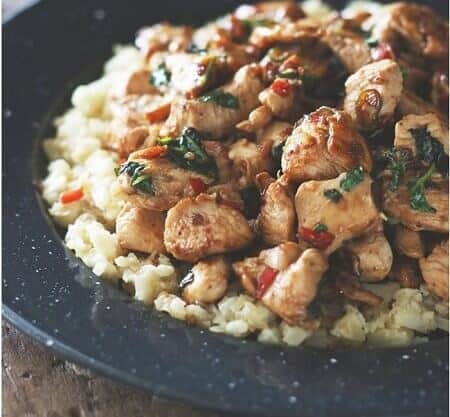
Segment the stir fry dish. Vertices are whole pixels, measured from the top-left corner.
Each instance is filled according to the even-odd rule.
[[[387,5],[357,1],[339,12],[316,0],[299,3],[287,1],[242,5],[229,14],[199,27],[158,23],[138,30],[134,46],[117,46],[100,79],[74,89],[71,109],[55,120],[56,134],[43,143],[50,163],[41,187],[52,217],[66,229],[65,243],[94,273],[112,281],[131,296],[175,318],[219,332],[269,343],[323,347],[346,346],[403,346],[445,336],[448,331],[449,270],[448,115],[448,23],[428,7],[404,1]]]

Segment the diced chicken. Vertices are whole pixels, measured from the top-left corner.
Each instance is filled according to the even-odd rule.
[[[393,279],[399,282],[400,286],[403,288],[419,288],[422,281],[422,278],[419,270],[417,260],[409,258],[401,255],[397,255],[394,260],[393,267],[390,274]]]
[[[439,110],[439,111],[448,116],[449,108],[449,79],[448,74],[438,71],[433,76],[432,81],[432,85],[431,98],[432,102]]]
[[[396,191],[391,191],[389,186],[390,182],[386,177],[383,177],[382,184],[382,198],[383,212],[399,221],[408,228],[415,231],[425,230],[438,232],[447,233],[449,229],[448,212],[449,208],[448,193],[448,182],[445,180],[433,179],[431,185],[427,186],[424,193],[426,200],[430,206],[434,208],[435,212],[426,212],[413,209],[410,204],[410,197],[407,185],[408,179],[402,182]],[[410,180],[414,178],[409,177]]]
[[[121,247],[134,251],[149,253],[166,253],[163,238],[164,230],[165,214],[160,212],[126,205],[119,214],[116,220],[116,231],[118,240]]]
[[[268,186],[259,187],[262,192],[262,201],[259,215],[257,221],[257,228],[264,242],[269,245],[276,245],[286,241],[295,241],[296,235],[296,215],[293,200],[294,196],[293,191],[287,182],[286,177],[282,177],[275,181],[266,173],[261,173],[256,176],[257,185],[265,185],[270,180],[274,181]]]
[[[361,286],[360,282],[358,281],[356,277],[343,270],[339,271],[335,272],[335,284],[338,290],[347,298],[354,301],[372,306],[376,306],[380,305],[384,300],[379,296]]]
[[[220,300],[225,294],[228,284],[228,280],[230,272],[230,266],[223,256],[213,256],[197,263],[191,270],[192,278],[192,282],[188,283],[184,288],[182,294],[184,300],[189,303],[214,303]]]
[[[299,244],[292,242],[285,242],[275,247],[261,251],[258,257],[250,257],[232,264],[233,270],[244,288],[251,296],[255,296],[258,286],[258,279],[263,271],[268,267],[278,271],[284,270],[291,264],[297,260],[301,254],[303,250]]]
[[[190,44],[192,36],[192,28],[185,26],[173,26],[168,23],[160,23],[152,26],[143,28],[138,33],[135,42],[136,46],[140,49],[144,56],[148,59],[154,52],[168,50],[171,52],[184,51]]]
[[[268,308],[281,317],[291,325],[300,324],[309,318],[307,308],[314,299],[317,293],[318,285],[324,274],[328,268],[328,262],[326,257],[319,251],[315,249],[306,249],[297,260],[284,270],[278,273],[274,281],[262,297],[262,301]]]
[[[395,234],[394,241],[395,249],[402,254],[410,258],[418,259],[425,256],[425,249],[420,232],[415,231],[410,229],[400,224],[395,225]]]
[[[227,146],[222,143],[218,141],[214,141],[204,140],[202,144],[205,151],[208,155],[213,158],[216,164],[217,168],[219,182],[223,182],[224,183],[229,181],[233,182],[237,178],[237,173],[234,171],[232,161],[229,157],[229,151]]]
[[[119,97],[123,97],[131,95],[158,94],[157,88],[153,86],[150,82],[150,71],[143,69],[139,69],[127,74],[114,90],[114,94]]]
[[[238,123],[236,127],[238,130],[250,133],[256,132],[258,130],[264,127],[272,121],[273,115],[270,109],[263,105],[258,107],[249,114],[248,119]]]
[[[419,263],[423,278],[431,292],[437,296],[445,300],[449,300],[449,251],[448,240],[436,246],[428,257],[419,259]]]
[[[304,14],[298,3],[291,1],[269,1],[256,4],[244,4],[240,6],[235,10],[234,14],[238,19],[245,20],[270,20],[278,23],[295,20],[304,17]]]
[[[259,95],[259,100],[265,107],[269,109],[273,116],[275,116],[280,119],[290,121],[296,121],[305,111],[305,105],[303,102],[303,92],[300,84],[292,83],[287,94],[282,96],[277,93],[270,87],[262,91]]]
[[[327,107],[320,107],[319,109],[305,117],[288,138],[284,147],[282,158],[282,169],[290,181],[300,182],[312,179],[327,179],[334,178],[341,173],[361,165],[370,173],[372,166],[372,160],[365,140],[355,129],[349,116],[344,112]]]
[[[129,128],[121,124],[116,124],[110,133],[110,137],[113,144],[118,142],[118,148],[119,154],[121,158],[127,158],[129,154],[140,148],[145,142],[149,135],[149,128],[146,126],[140,126]]]
[[[240,139],[230,146],[228,155],[233,164],[235,171],[239,173],[240,178],[238,183],[242,186],[247,186],[253,184],[258,173],[271,170],[273,165],[271,157],[271,152],[272,144],[269,142],[259,145],[246,139]]]
[[[194,262],[206,256],[237,251],[249,246],[254,238],[253,232],[241,212],[227,205],[218,203],[215,196],[201,194],[195,198],[184,198],[168,211],[165,225],[164,240],[167,251],[178,259],[190,262]]]
[[[387,277],[391,269],[393,261],[393,254],[389,243],[383,233],[371,233],[350,242],[347,245],[348,250],[357,258],[358,268],[361,281],[370,282],[374,282],[382,280]]]
[[[399,65],[395,61],[387,59],[365,65],[347,79],[345,85],[346,95],[344,101],[344,109],[352,118],[359,129],[366,130],[371,130],[382,127],[387,123],[392,120],[393,116],[401,97],[403,86],[403,80]]]
[[[340,185],[348,174],[344,173],[335,179],[324,181],[308,181],[300,185],[295,196],[295,205],[299,226],[313,230],[319,223],[325,225],[334,238],[324,252],[330,253],[340,247],[344,241],[358,237],[367,232],[377,225],[380,217],[372,196],[372,181],[369,175],[365,173],[362,180],[347,191],[341,190]],[[325,196],[324,192],[328,190],[340,190],[342,197],[337,201],[333,201]]]
[[[263,84],[259,76],[258,66],[250,65],[242,68],[236,73],[232,82],[223,88],[223,91],[230,94],[236,98],[238,102],[238,108],[230,108],[221,106],[212,100],[205,102],[195,99],[178,98],[173,101],[170,115],[166,123],[163,134],[168,134],[172,135],[180,133],[184,127],[189,126],[193,127],[202,132],[209,133],[218,138],[222,137],[231,131],[238,122],[248,117],[249,113],[259,105],[257,96],[263,88]]]
[[[444,114],[440,113],[438,109],[432,104],[423,100],[423,99],[419,97],[413,92],[408,90],[404,90],[402,94],[399,102],[398,109],[400,114],[405,116],[410,115],[425,115],[431,113],[437,114],[440,119],[446,124],[448,123],[447,116]]]
[[[238,189],[237,185],[230,181],[229,183],[213,185],[207,189],[206,193],[211,195],[215,195],[218,203],[221,203],[237,209],[244,213],[245,208],[245,204]]]
[[[425,129],[431,137],[435,139],[442,144],[445,152],[448,156],[449,148],[449,136],[447,127],[436,114],[431,113],[423,115],[409,115],[402,118],[395,126],[395,134],[394,147],[401,149],[408,149],[415,158],[417,154],[416,140],[412,131],[419,129]]]
[[[277,144],[285,140],[292,131],[292,126],[290,123],[274,120],[263,128],[257,132],[256,143],[263,144],[268,142],[272,144],[272,145]]]

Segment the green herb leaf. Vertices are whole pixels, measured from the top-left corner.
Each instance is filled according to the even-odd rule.
[[[379,42],[376,38],[372,37],[371,37],[367,39],[366,38],[366,42],[369,47],[377,47],[379,43]]]
[[[299,77],[299,75],[297,71],[293,69],[288,69],[284,71],[279,73],[278,72],[278,76],[282,78],[293,79],[298,79]]]
[[[328,231],[328,227],[324,224],[320,223],[318,223],[313,227],[313,231],[318,232],[324,232]]]
[[[142,173],[146,166],[137,162],[133,161],[128,161],[121,166],[118,172],[120,174],[125,174],[129,176],[131,185],[138,190],[148,194],[153,195],[154,191],[152,187],[151,178],[146,174]]]
[[[169,84],[171,77],[171,73],[167,68],[164,62],[158,65],[158,67],[151,73],[150,77],[150,81],[152,85],[157,86],[161,86]]]
[[[409,153],[405,150],[392,149],[384,151],[381,155],[381,159],[387,161],[387,167],[391,173],[391,180],[389,186],[389,191],[396,191],[402,178],[404,177],[406,169],[407,164],[409,160]]]
[[[323,192],[324,196],[335,203],[339,202],[343,196],[342,195],[337,189],[331,188],[333,189],[328,189]]]
[[[144,174],[142,174],[137,177],[133,179],[132,178],[131,184],[133,187],[145,193],[150,194],[154,194],[151,179],[148,175]]]
[[[196,54],[205,53],[207,52],[207,48],[200,48],[197,44],[193,43],[192,43],[187,47],[186,52],[189,53],[194,53]]]
[[[441,143],[430,134],[426,127],[419,127],[421,128],[408,129],[414,138],[418,157],[422,160],[428,164],[434,163],[438,160],[440,156],[444,151],[442,143]]]
[[[212,178],[217,178],[217,167],[215,161],[205,152],[201,143],[203,136],[195,129],[191,127],[185,129],[179,137],[173,139],[167,143],[170,159],[179,166],[185,169],[191,170]]]
[[[436,169],[433,163],[424,174],[415,181],[410,181],[408,184],[408,189],[410,200],[410,207],[414,209],[414,210],[431,213],[435,213],[436,209],[430,206],[426,199],[425,192],[425,187],[428,181],[430,180]]]
[[[274,162],[275,170],[277,170],[281,168],[281,160],[284,147],[285,143],[285,141],[280,141],[280,142],[273,145],[271,149],[271,156]]]
[[[360,166],[346,173],[345,177],[340,181],[340,188],[345,191],[347,192],[349,191],[362,181],[364,177],[364,169]]]
[[[223,107],[236,109],[239,108],[239,102],[238,98],[231,94],[227,92],[220,90],[215,90],[211,92],[204,95],[199,98],[199,101],[205,103],[210,101],[214,101],[217,104]]]

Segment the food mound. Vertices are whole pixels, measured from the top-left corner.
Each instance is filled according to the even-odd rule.
[[[55,121],[56,135],[43,143],[50,162],[48,175],[43,181],[43,196],[55,221],[66,228],[65,243],[97,275],[113,281],[133,297],[177,319],[238,337],[251,336],[264,343],[329,347],[338,345],[401,346],[423,342],[448,332],[448,196],[448,24],[427,7],[409,3],[378,4],[357,2],[339,13],[314,0],[299,4],[288,1],[243,5],[227,15],[198,28],[161,23],[139,30],[134,46],[117,47],[99,80],[77,87],[72,96],[73,107]]]

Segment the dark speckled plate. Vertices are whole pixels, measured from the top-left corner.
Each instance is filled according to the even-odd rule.
[[[167,19],[177,22],[204,21],[237,5],[235,1],[124,1],[98,0],[86,2],[53,0],[37,4],[4,24],[3,75],[3,313],[13,324],[69,359],[91,368],[103,374],[146,390],[210,408],[266,416],[340,417],[365,416],[419,416],[446,415],[448,407],[448,338],[415,347],[383,350],[347,351],[317,351],[305,348],[290,349],[262,345],[252,341],[241,341],[192,328],[134,303],[116,289],[98,279],[66,250],[48,217],[33,184],[45,171],[45,164],[38,140],[51,132],[50,119],[68,105],[67,98],[75,85],[98,76],[101,65],[110,54],[113,43],[132,41],[135,30],[143,25]]]

